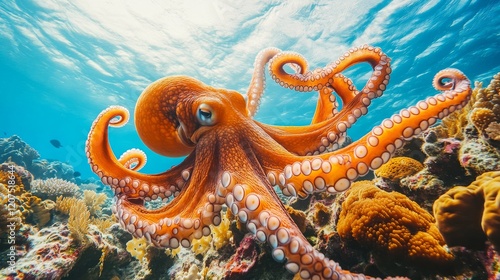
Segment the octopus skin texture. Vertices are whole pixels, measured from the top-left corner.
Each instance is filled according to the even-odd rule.
[[[302,198],[316,192],[340,193],[348,189],[352,181],[387,162],[393,152],[403,144],[403,140],[421,132],[442,118],[466,104],[471,92],[469,79],[458,70],[448,69],[439,72],[434,79],[434,86],[442,92],[394,115],[374,128],[366,135],[348,146],[342,147],[346,131],[360,117],[366,114],[372,99],[381,96],[387,85],[391,71],[389,58],[378,48],[365,45],[350,50],[336,61],[321,68],[309,72],[306,60],[299,54],[271,48],[261,51],[255,61],[253,76],[247,94],[241,94],[235,91],[210,87],[191,77],[177,76],[163,78],[150,84],[138,99],[135,111],[135,125],[140,137],[151,150],[166,156],[187,156],[181,163],[162,173],[152,175],[138,172],[146,162],[145,154],[134,148],[116,159],[108,140],[108,127],[123,126],[130,115],[124,107],[114,106],[105,109],[93,123],[87,140],[86,151],[91,168],[115,193],[114,213],[122,226],[137,238],[143,237],[156,246],[165,248],[190,247],[191,241],[210,234],[210,225],[219,225],[224,204],[259,240],[270,244],[275,261],[284,262],[287,269],[305,279],[338,279],[345,276],[363,280],[366,276],[345,271],[311,246],[290,217],[273,187],[277,185],[285,195]],[[272,78],[283,87],[303,92],[317,91],[319,95],[316,111],[309,126],[273,126],[253,120],[265,88],[264,71],[267,64]],[[361,62],[369,63],[374,71],[361,91],[341,72],[351,66]],[[163,200],[165,205],[157,209],[146,209],[144,201]],[[285,64],[292,66],[293,74],[284,70]],[[343,108],[339,109],[337,95],[342,100]]]

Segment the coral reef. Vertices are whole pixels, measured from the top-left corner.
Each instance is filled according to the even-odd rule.
[[[39,160],[34,160],[30,169],[35,177],[36,178],[41,179],[58,178],[72,182],[75,182],[74,174],[75,172],[72,166],[68,164],[58,161],[49,161],[45,159]]]
[[[463,246],[474,249],[484,249],[486,240],[489,240],[498,250],[500,248],[500,171],[485,173],[478,177],[477,180],[467,187],[458,186],[451,189],[434,202],[434,215],[436,219],[438,228],[449,246]]]
[[[444,247],[444,240],[434,223],[434,217],[405,196],[396,192],[389,193],[376,188],[371,181],[360,181],[354,183],[349,191],[346,199],[342,205],[342,209],[337,226],[338,232],[343,239],[355,241],[362,246],[370,249],[377,263],[387,265],[392,262],[395,266],[405,266],[418,267],[430,269],[437,264],[442,265],[449,265],[454,258]]]
[[[44,228],[36,233],[30,233],[24,245],[16,245],[16,273],[11,273],[7,268],[0,270],[0,277],[3,279],[96,279],[102,276],[102,279],[112,279],[113,275],[120,275],[119,268],[125,266],[130,262],[130,258],[123,248],[114,244],[121,244],[113,234],[104,234],[100,232],[93,225],[89,229],[88,242],[84,243],[79,243],[74,240],[67,225],[56,223],[49,227]]]
[[[16,135],[14,135],[8,138],[0,138],[0,152],[1,150],[0,158],[0,162],[13,162],[27,169],[31,170],[32,165],[32,161],[40,157],[39,153],[34,149],[23,141],[22,141],[20,137]]]
[[[464,142],[461,147],[459,153],[459,159],[460,163],[471,176],[476,176],[486,172],[491,171],[500,170],[500,151],[491,145],[487,143],[484,139],[471,139]]]
[[[31,192],[41,198],[46,199],[50,199],[55,201],[57,196],[71,196],[69,197],[79,196],[79,191],[80,191],[79,187],[75,184],[71,182],[62,179],[54,178],[42,180],[39,179],[33,180],[31,184]]]

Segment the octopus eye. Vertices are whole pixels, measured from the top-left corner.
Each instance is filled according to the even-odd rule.
[[[211,107],[208,105],[204,103],[198,107],[198,109],[197,116],[198,120],[201,125],[214,125],[215,123],[215,118],[214,113]]]

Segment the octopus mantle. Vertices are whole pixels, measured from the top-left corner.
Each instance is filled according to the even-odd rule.
[[[434,86],[442,92],[394,115],[372,129],[370,133],[343,148],[346,130],[360,117],[366,114],[372,99],[380,97],[388,84],[391,71],[389,58],[378,48],[364,45],[350,50],[337,60],[323,68],[308,71],[306,60],[299,54],[271,48],[261,51],[255,61],[253,76],[246,96],[231,90],[214,88],[192,78],[184,76],[167,77],[154,82],[146,88],[138,100],[135,110],[135,126],[141,138],[153,151],[166,156],[187,156],[183,162],[160,174],[151,175],[138,172],[147,160],[145,154],[137,149],[128,150],[118,160],[111,150],[108,139],[108,127],[125,125],[130,114],[124,107],[113,106],[103,111],[94,122],[89,133],[86,150],[91,168],[115,192],[116,202],[113,211],[122,226],[136,237],[144,237],[156,246],[165,248],[190,247],[192,240],[211,234],[210,225],[219,225],[224,204],[261,242],[267,241],[272,248],[272,255],[277,262],[284,262],[287,269],[305,279],[339,279],[344,275],[363,280],[364,275],[349,274],[311,246],[288,214],[273,188],[277,184],[284,195],[302,198],[316,192],[340,193],[348,189],[352,181],[387,162],[395,150],[402,146],[404,139],[410,138],[434,124],[438,118],[442,118],[465,105],[471,92],[469,79],[458,70],[448,69],[439,72],[434,79]],[[317,91],[319,96],[316,110],[310,126],[275,126],[261,123],[253,119],[264,90],[265,64],[269,65],[270,76],[281,86],[302,92]],[[373,71],[365,86],[360,91],[341,73],[351,65],[363,62],[369,63]],[[165,206],[152,210],[144,207],[144,201],[164,200]],[[283,69],[287,63],[296,71],[290,74]],[[337,98],[341,99],[343,107],[339,110]]]

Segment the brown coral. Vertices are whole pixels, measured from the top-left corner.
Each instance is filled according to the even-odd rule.
[[[314,204],[313,211],[313,223],[321,227],[327,225],[331,219],[333,211],[328,207],[322,203],[318,202]]]
[[[386,163],[376,170],[375,171],[375,176],[383,178],[388,179],[392,181],[398,181],[403,178],[411,175],[415,174],[423,169],[424,167],[420,162],[412,158],[406,157],[396,157],[391,159]]]
[[[360,181],[353,184],[346,199],[343,203],[337,227],[338,232],[343,239],[354,240],[362,246],[371,250],[374,255],[383,258],[385,262],[389,260],[400,262],[414,266],[426,266],[438,264],[448,264],[454,257],[445,250],[443,238],[434,223],[433,217],[416,203],[401,193],[383,191],[374,186],[371,181]]]
[[[306,214],[302,211],[294,209],[293,207],[286,205],[285,206],[285,207],[287,211],[290,216],[294,221],[302,233],[304,233],[306,229],[308,223]]]
[[[435,201],[433,209],[439,230],[440,230],[449,246],[463,246],[474,249],[481,249],[485,246],[484,242],[488,239],[497,249],[500,249],[500,171],[494,171],[485,173],[478,177],[472,184],[467,187],[458,186],[451,189]]]

